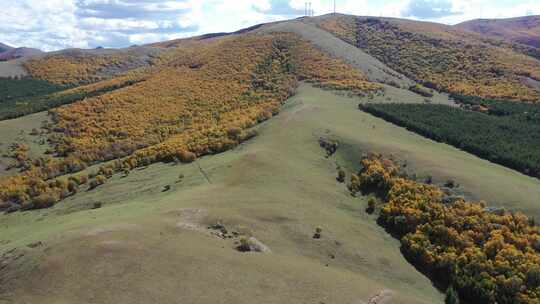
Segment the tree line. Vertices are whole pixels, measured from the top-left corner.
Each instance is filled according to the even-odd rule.
[[[42,111],[44,111],[61,106],[104,94],[119,89],[133,85],[143,80],[142,77],[135,75],[128,75],[96,84],[73,88],[52,84],[42,80],[34,79],[28,77],[17,79],[0,79],[0,120],[11,119]]]
[[[437,141],[449,144],[485,159],[516,170],[531,176],[540,177],[540,125],[530,121],[521,119],[521,115],[500,116],[488,115],[478,112],[465,110],[445,105],[427,104],[360,104],[359,108],[364,111],[424,136]]]
[[[509,117],[515,120],[531,123],[538,124],[540,125],[540,105],[533,103],[509,101],[509,100],[488,99],[454,93],[449,96],[462,106],[463,108],[471,110],[484,109],[486,114],[502,117]]]
[[[352,192],[376,193],[382,201],[378,222],[401,241],[402,251],[407,259],[441,286],[448,287],[447,300],[451,303],[457,303],[455,291],[468,303],[489,304],[493,303],[506,304],[531,304],[540,302],[540,227],[535,226],[534,220],[520,213],[514,213],[506,211],[490,212],[484,203],[469,202],[461,199],[452,203],[443,203],[444,192],[437,186],[418,182],[407,177],[395,162],[380,155],[373,154],[361,159],[362,169],[351,177],[349,188]]]

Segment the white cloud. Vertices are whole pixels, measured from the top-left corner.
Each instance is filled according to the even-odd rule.
[[[92,48],[97,46],[120,47],[213,32],[229,32],[260,23],[292,18],[303,13],[305,2],[312,2],[312,7],[317,15],[333,12],[333,0],[45,0],[0,0],[3,9],[0,12],[0,41],[17,46],[27,46],[50,50],[72,47]],[[535,0],[343,0],[337,0],[338,12],[359,15],[420,18],[427,20],[452,24],[476,18],[500,18],[536,14],[540,14],[540,1]]]

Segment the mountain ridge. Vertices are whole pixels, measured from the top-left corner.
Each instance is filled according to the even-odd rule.
[[[8,61],[24,57],[39,55],[43,53],[45,53],[40,50],[35,48],[21,47],[13,47],[9,45],[0,42],[0,61]]]
[[[513,18],[497,19],[476,19],[463,22],[455,25],[455,27],[490,36],[490,37],[527,45],[537,48],[540,48],[540,15],[535,16],[526,16]]]

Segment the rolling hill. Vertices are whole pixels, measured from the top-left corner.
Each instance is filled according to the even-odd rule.
[[[540,99],[538,88],[530,85],[529,80],[536,81],[540,80],[540,60],[517,51],[510,46],[501,45],[496,42],[457,28],[440,24],[387,18],[360,17],[339,15],[321,19],[319,26],[333,33],[345,41],[363,50],[381,61],[388,66],[427,87],[450,93],[456,93],[479,96],[489,98],[508,99],[535,102]]]
[[[10,46],[2,43],[0,43],[0,53],[2,53],[10,50],[14,48]]]
[[[39,55],[43,53],[42,51],[37,49],[31,48],[22,47],[16,48],[0,43],[0,61],[7,61],[24,57]]]
[[[42,54],[43,52],[37,49],[21,47],[22,48],[16,48],[0,53],[0,61],[7,61],[20,58],[25,57],[33,56]]]
[[[532,47],[492,38],[457,27],[408,20],[340,15],[330,15],[257,25],[234,33],[219,33],[121,49],[69,49],[0,63],[0,76],[24,70],[24,77],[0,78],[0,252],[0,303],[274,303],[443,303],[447,289],[470,303],[536,303],[540,294],[540,231],[533,220],[539,217],[540,161],[537,156],[540,89],[540,60]]]
[[[458,24],[456,27],[491,37],[528,45],[536,48],[540,48],[540,16],[527,16],[523,17],[506,19],[481,19],[473,20]]]

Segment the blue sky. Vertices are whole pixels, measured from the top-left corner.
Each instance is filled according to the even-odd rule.
[[[333,0],[142,0],[0,0],[2,7],[0,11],[0,41],[15,46],[26,46],[39,48],[48,51],[72,47],[93,48],[98,46],[111,47],[123,47],[213,32],[233,31],[259,23],[293,18],[303,15],[305,1],[311,1],[316,15],[324,14],[333,11]],[[449,24],[477,18],[501,18],[528,15],[540,15],[540,0],[346,0],[337,0],[338,12],[358,15],[387,16],[439,22]]]

